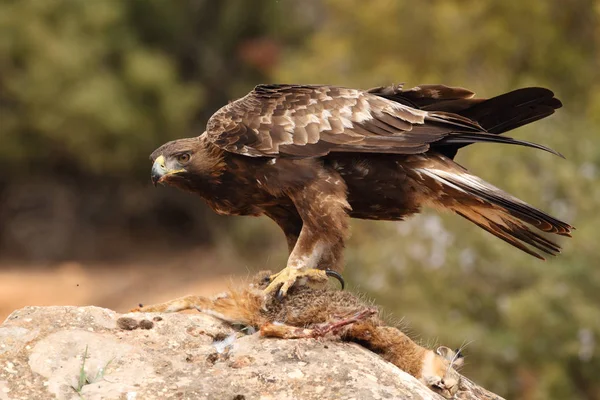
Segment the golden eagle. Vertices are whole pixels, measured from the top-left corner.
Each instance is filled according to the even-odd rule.
[[[539,258],[537,250],[554,256],[561,251],[558,245],[541,235],[540,231],[569,237],[573,227],[525,203],[473,175],[452,160],[460,148],[478,142],[513,144],[541,149],[560,155],[547,147],[499,135],[505,132],[551,115],[562,105],[550,90],[536,87],[519,89],[490,99],[474,98],[474,93],[466,89],[439,85],[422,85],[404,91],[401,85],[362,90],[322,85],[275,84],[258,86],[247,95],[221,108],[208,121],[206,131],[198,137],[167,142],[151,154],[153,183],[164,183],[198,194],[219,214],[234,215],[269,216],[285,232],[290,252],[286,268],[274,276],[268,290],[284,295],[297,279],[322,278],[327,270],[338,271],[342,269],[342,252],[349,233],[348,217],[378,220],[401,220],[420,211],[423,206],[452,211],[519,249]]]

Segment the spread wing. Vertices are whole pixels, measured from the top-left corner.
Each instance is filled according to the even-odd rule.
[[[464,116],[444,111],[427,111],[411,104],[384,97],[380,93],[330,86],[304,85],[260,85],[247,95],[221,108],[208,120],[207,135],[211,142],[227,151],[253,157],[268,156],[284,156],[309,157],[322,156],[332,152],[350,152],[412,154],[426,152],[432,146],[462,145],[477,142],[496,142],[525,145],[550,150],[541,146],[489,133],[475,121]],[[441,86],[437,89],[445,88],[446,92],[437,95],[464,98],[470,98],[474,94],[464,89]]]

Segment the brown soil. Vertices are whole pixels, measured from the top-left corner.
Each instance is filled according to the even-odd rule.
[[[200,252],[192,252],[183,256],[179,255],[175,259],[165,256],[145,262],[99,263],[87,263],[69,262],[50,266],[30,265],[21,265],[6,262],[0,263],[0,323],[14,310],[30,305],[93,305],[112,309],[123,312],[140,304],[151,304],[161,302],[189,294],[212,295],[225,290],[235,279],[235,271],[245,271],[241,265],[231,265],[227,268],[214,268],[218,264],[216,256]],[[236,274],[244,276],[248,274]]]

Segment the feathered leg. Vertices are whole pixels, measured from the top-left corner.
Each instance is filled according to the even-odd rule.
[[[293,205],[291,207],[279,206],[268,207],[265,211],[265,215],[266,215],[279,225],[285,234],[288,245],[289,252],[292,252],[298,240],[303,224],[302,220],[300,216]]]
[[[286,268],[272,277],[272,281],[265,291],[269,293],[276,292],[278,296],[285,296],[291,286],[299,279],[315,282],[325,282],[327,278],[324,268],[339,271],[343,268],[342,261],[344,242],[349,233],[348,215],[349,205],[347,201],[347,189],[344,181],[338,173],[333,170],[322,169],[315,180],[303,187],[289,190],[287,194],[294,204],[298,213],[302,220],[302,227],[297,241],[289,257]]]

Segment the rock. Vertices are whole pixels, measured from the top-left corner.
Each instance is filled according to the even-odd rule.
[[[286,340],[260,338],[258,334],[244,335],[217,319],[204,314],[120,314],[104,308],[59,306],[53,307],[27,307],[13,312],[0,327],[0,400],[29,399],[119,399],[130,400],[153,399],[190,399],[261,400],[296,399],[442,399],[414,378],[356,344],[314,339]],[[466,381],[473,387],[462,393],[461,398],[500,398]]]

